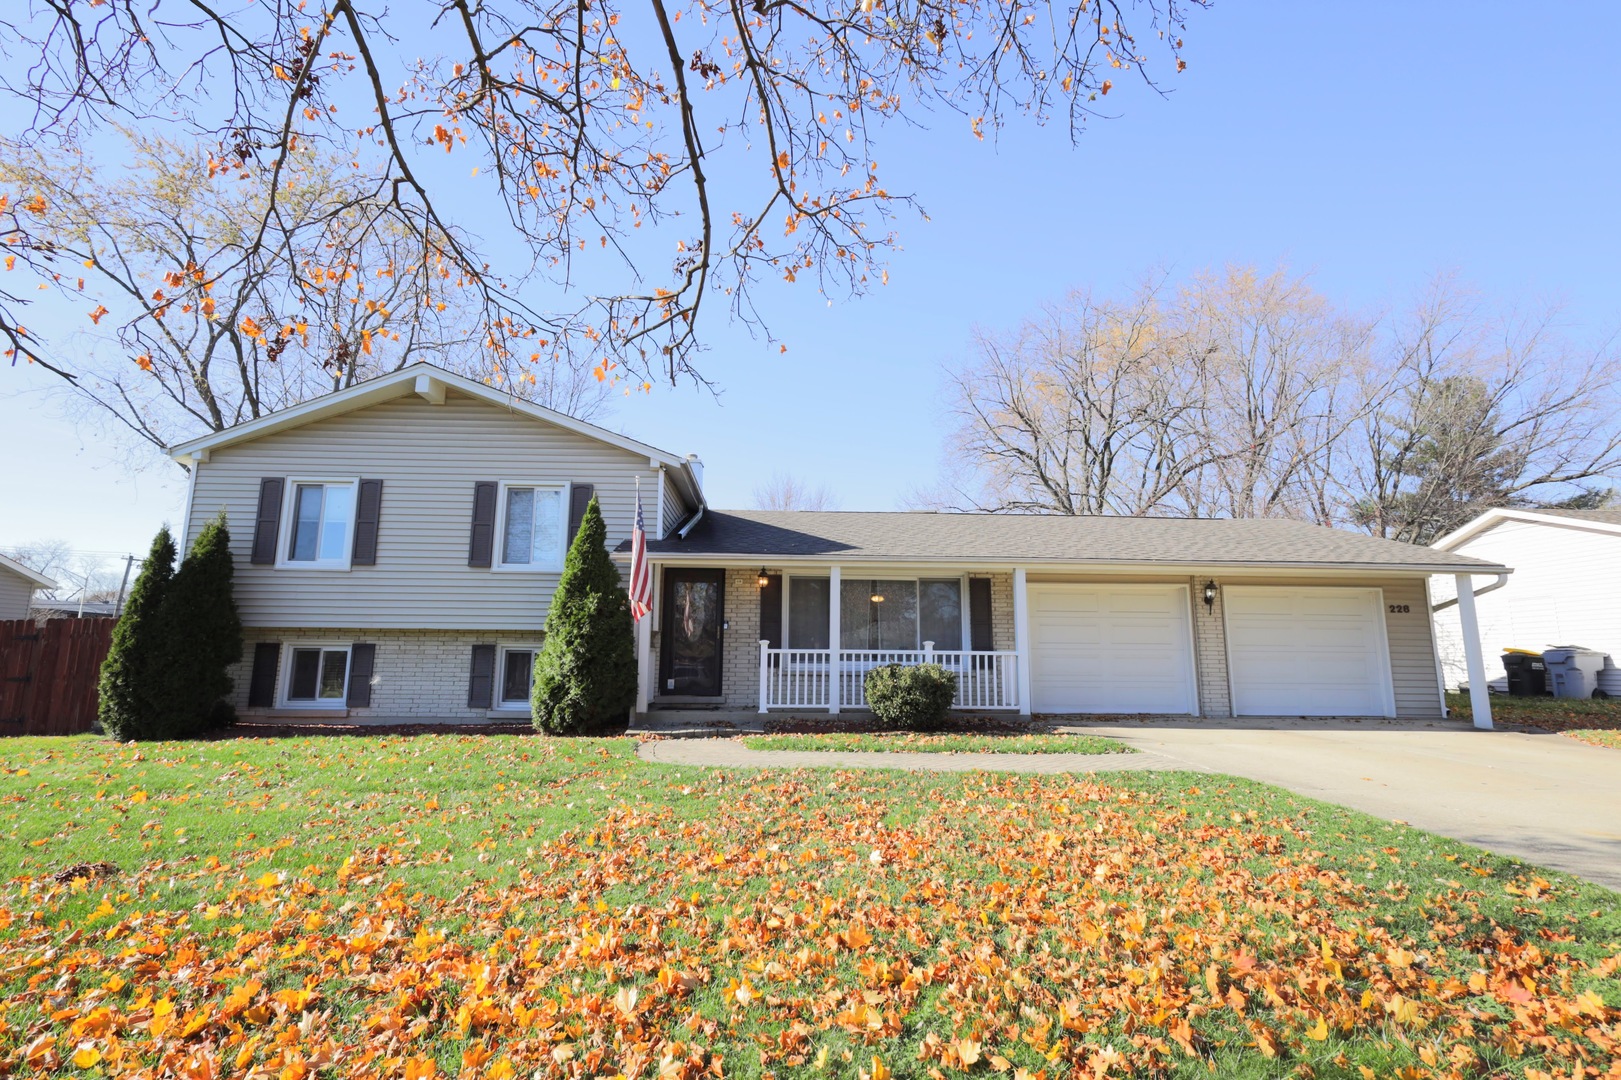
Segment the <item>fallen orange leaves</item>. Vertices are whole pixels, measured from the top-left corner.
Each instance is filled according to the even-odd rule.
[[[1364,1066],[1324,1064],[1364,1040],[1404,1047],[1399,1067],[1406,1076],[1477,1076],[1484,1060],[1598,1075],[1617,1061],[1619,1011],[1592,984],[1616,976],[1621,958],[1588,966],[1548,931],[1533,934],[1481,916],[1479,890],[1540,904],[1559,887],[1535,876],[1437,886],[1411,926],[1375,918],[1387,888],[1322,857],[1305,819],[1251,811],[1199,816],[1176,797],[1077,777],[958,779],[901,804],[875,775],[769,774],[707,778],[700,811],[627,797],[581,828],[535,837],[515,875],[439,895],[405,886],[400,873],[447,857],[412,845],[412,833],[470,810],[453,794],[410,798],[414,824],[388,827],[336,864],[278,873],[220,858],[169,860],[97,885],[31,877],[12,882],[0,911],[0,1066],[13,1073],[75,1067],[134,1077],[381,1077],[652,1076],[676,1080],[807,1071],[870,1080],[996,1072],[1027,1079],[1209,1071],[1245,1052],[1270,1059],[1267,1068],[1353,1075]],[[175,880],[194,883],[205,897],[196,907],[164,905]],[[526,795],[521,777],[503,792],[506,814]],[[65,903],[98,919],[61,917]]]

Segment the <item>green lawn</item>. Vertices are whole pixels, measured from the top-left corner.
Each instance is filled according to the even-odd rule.
[[[78,1075],[488,1077],[547,1075],[900,1077],[1008,1071],[1009,1076],[1536,1076],[1614,1061],[1621,1018],[1621,915],[1616,894],[1396,825],[1248,782],[1194,774],[1024,776],[815,770],[722,771],[643,764],[630,740],[428,736],[224,741],[127,747],[92,739],[7,739],[0,751],[0,1072]],[[116,876],[52,880],[65,867],[115,863]]]
[[[821,734],[774,734],[743,737],[743,744],[753,750],[824,751],[893,751],[897,752],[1083,754],[1135,753],[1133,748],[1117,740],[1098,736],[1051,734],[970,734],[952,733],[926,734],[902,732],[877,733],[837,732]]]
[[[1499,725],[1526,726],[1557,732],[1590,744],[1621,749],[1621,699],[1568,699],[1549,697],[1517,697],[1493,694],[1491,701],[1494,722]],[[1467,694],[1449,693],[1446,698],[1454,716],[1469,721],[1473,715]]]

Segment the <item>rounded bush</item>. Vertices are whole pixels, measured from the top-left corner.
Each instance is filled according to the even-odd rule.
[[[941,728],[957,693],[958,676],[937,664],[912,665],[890,664],[874,668],[865,675],[864,685],[868,706],[883,724],[910,731],[931,731]]]

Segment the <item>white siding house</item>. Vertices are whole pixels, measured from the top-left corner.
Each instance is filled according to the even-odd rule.
[[[1621,511],[1527,510],[1493,509],[1433,544],[1434,548],[1515,568],[1503,587],[1481,592],[1488,582],[1477,583],[1477,607],[1488,682],[1506,677],[1500,654],[1510,648],[1540,651],[1559,645],[1580,645],[1621,656]],[[1457,606],[1451,605],[1435,612],[1436,635],[1446,686],[1454,688],[1467,680]],[[1451,577],[1437,577],[1432,584],[1432,599],[1438,605],[1456,596]]]
[[[53,589],[58,586],[55,581],[10,558],[0,555],[0,620],[24,619],[28,616],[34,591],[38,589]]]

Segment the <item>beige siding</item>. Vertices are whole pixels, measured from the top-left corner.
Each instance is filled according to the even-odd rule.
[[[1386,630],[1391,659],[1394,693],[1397,716],[1409,718],[1439,718],[1442,712],[1434,643],[1423,579],[1399,579],[1382,583],[1386,608]],[[1391,612],[1391,606],[1406,607],[1406,611]]]
[[[34,587],[33,583],[5,567],[0,567],[0,620],[24,619],[28,616]]]
[[[628,538],[634,514],[635,476],[657,483],[647,458],[453,392],[442,406],[411,396],[215,451],[212,459],[198,468],[188,539],[220,508],[227,510],[236,565],[236,596],[246,627],[473,629],[540,630],[558,574],[512,572],[467,567],[473,483],[482,480],[594,483],[606,522],[610,549]],[[384,481],[376,565],[340,571],[275,568],[249,564],[260,478],[269,476],[380,478]]]
[[[686,520],[689,513],[678,492],[671,471],[667,469],[662,472],[662,495],[663,515],[657,531],[660,538],[667,537]]]
[[[1569,526],[1507,520],[1464,542],[1455,553],[1500,563],[1514,569],[1505,586],[1477,598],[1477,613],[1488,681],[1506,677],[1500,659],[1503,649],[1517,648],[1541,651],[1556,645],[1579,645],[1621,656],[1621,575],[1615,571],[1621,556],[1621,536]],[[1458,611],[1456,605],[1435,614],[1446,683],[1454,688],[1467,679]],[[1433,579],[1433,597],[1436,602],[1456,596],[1455,580],[1449,576]],[[1475,577],[1476,590],[1493,583],[1494,577]]]

